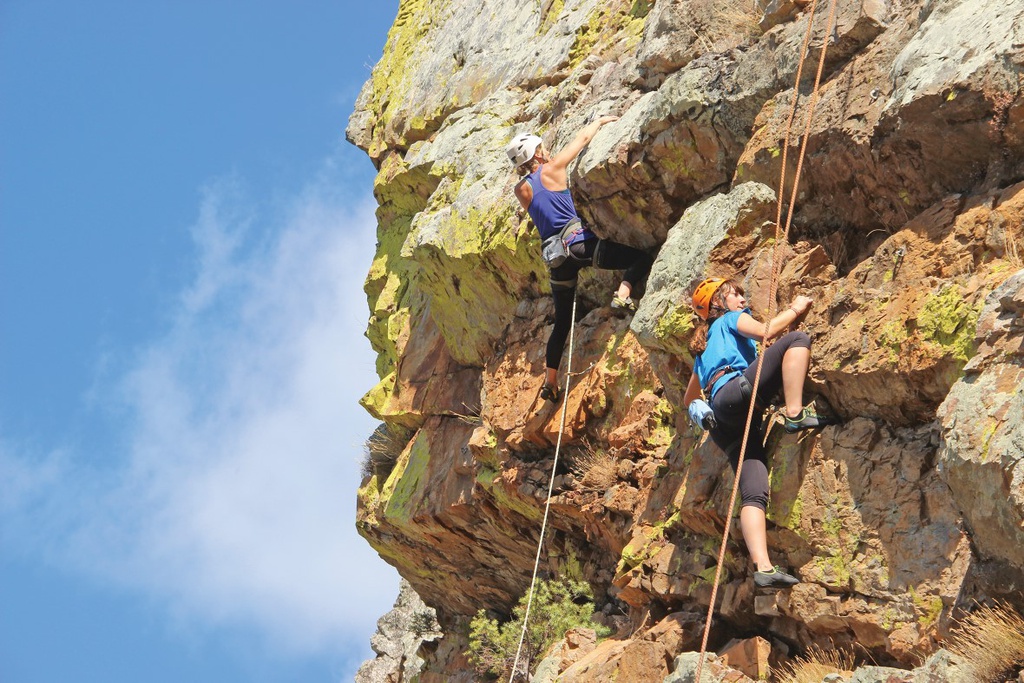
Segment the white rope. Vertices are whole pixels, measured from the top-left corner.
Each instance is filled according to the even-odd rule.
[[[569,340],[569,351],[564,392],[561,397],[562,407],[560,423],[551,475],[549,479],[549,487],[535,560],[520,640],[508,683],[513,683],[518,667],[527,630],[532,603],[549,513],[553,490],[555,476],[566,418],[569,388],[572,375],[572,361],[576,315],[576,292],[574,292]]]

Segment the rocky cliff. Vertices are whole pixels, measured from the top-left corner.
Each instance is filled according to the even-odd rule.
[[[764,637],[777,658],[813,646],[853,646],[879,664],[912,667],[941,646],[957,609],[996,598],[1024,606],[1024,42],[1024,5],[1017,0],[839,0],[831,29],[825,0],[812,12],[805,0],[740,3],[717,0],[402,0],[382,58],[364,87],[346,134],[377,166],[378,250],[365,285],[380,382],[362,400],[390,438],[395,462],[372,470],[358,493],[358,531],[435,610],[446,636],[423,647],[421,681],[474,680],[464,659],[466,621],[480,609],[506,614],[529,585],[560,419],[556,408],[538,398],[552,309],[537,236],[511,195],[515,179],[503,150],[514,133],[535,132],[557,150],[595,113],[616,114],[570,169],[576,205],[600,235],[658,253],[638,310],[631,318],[613,316],[607,305],[614,275],[588,270],[581,284],[566,428],[542,567],[548,576],[576,564],[594,588],[603,619],[620,632],[599,663],[563,665],[562,680],[664,680],[679,653],[697,648],[733,480],[724,455],[690,426],[680,401],[692,360],[685,348],[693,327],[685,288],[705,273],[742,278],[756,316],[767,309],[774,246],[784,255],[777,298],[784,306],[797,291],[816,301],[803,327],[813,338],[812,389],[843,423],[801,436],[768,431],[772,459],[769,543],[773,556],[804,580],[785,594],[756,595],[738,534],[727,557],[711,645],[745,634]],[[789,206],[799,135],[782,149],[793,100],[800,134],[824,47],[820,94],[808,127],[800,192]],[[775,245],[776,196],[787,157],[785,208],[794,212],[791,239]],[[801,44],[810,28],[810,47],[798,84]]]

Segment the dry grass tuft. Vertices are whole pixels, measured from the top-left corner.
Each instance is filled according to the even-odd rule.
[[[1014,237],[1007,234],[1005,237],[1005,257],[1012,267],[1019,269],[1024,268],[1024,261],[1017,241]]]
[[[760,21],[763,15],[766,4],[756,0],[750,2],[730,0],[714,0],[713,7],[715,20],[712,26],[712,31],[719,39],[730,38],[737,40],[741,43],[761,35]]]
[[[382,422],[364,444],[364,457],[361,467],[361,475],[364,480],[376,474],[379,479],[384,479],[390,474],[413,434],[412,430],[396,425],[389,425]]]
[[[569,466],[579,483],[582,491],[604,491],[611,487],[617,480],[618,464],[616,458],[606,452],[594,449],[588,442],[571,455]]]
[[[781,683],[820,683],[824,677],[830,674],[836,674],[849,675],[853,671],[855,664],[854,655],[842,650],[827,650],[813,645],[806,654],[782,666],[777,680]]]
[[[1013,679],[1024,666],[1024,619],[1007,605],[998,605],[994,607],[983,607],[965,617],[960,623],[960,627],[950,640],[949,648],[962,662],[961,669],[965,679],[979,683],[995,683]]]
[[[768,0],[695,0],[691,8],[693,22],[686,24],[704,53],[709,53],[724,51],[749,42],[763,34],[759,24]]]

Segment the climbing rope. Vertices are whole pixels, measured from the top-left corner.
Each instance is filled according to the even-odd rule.
[[[818,67],[808,107],[804,132],[793,182],[792,193],[784,230],[781,224],[788,147],[799,99],[800,80],[812,33],[814,16],[817,0],[812,0],[809,12],[808,26],[801,49],[794,90],[793,102],[784,137],[781,173],[778,195],[778,206],[773,254],[773,264],[762,343],[767,340],[774,312],[779,276],[781,269],[781,244],[789,242],[789,234],[812,121],[817,102],[819,89],[836,10],[836,0],[830,0],[830,10],[825,29]],[[762,367],[762,363],[758,362],[751,393],[751,399],[733,482],[709,605],[695,677],[695,682],[700,683],[721,575],[741,473],[756,405]]]
[[[577,297],[574,291],[570,331],[565,388],[561,398],[562,406],[560,422],[551,474],[549,478],[549,487],[538,544],[523,622],[523,627],[509,680],[512,683],[516,675],[523,646],[527,632],[529,619],[548,519],[560,449],[564,432],[567,411],[568,397],[572,374],[572,363],[576,317],[576,307]]]

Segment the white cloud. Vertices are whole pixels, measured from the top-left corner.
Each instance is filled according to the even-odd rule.
[[[254,626],[285,651],[296,654],[365,649],[377,618],[391,606],[397,591],[397,576],[354,531],[355,499],[363,442],[376,424],[356,403],[375,380],[372,351],[362,334],[368,313],[361,285],[373,253],[375,237],[374,205],[368,200],[351,207],[337,177],[315,183],[269,219],[248,203],[237,181],[229,180],[207,188],[193,234],[198,251],[196,276],[180,298],[167,333],[139,351],[106,399],[120,402],[127,415],[123,465],[112,472],[91,472],[83,495],[73,496],[81,466],[50,459],[44,469],[29,469],[0,452],[0,473],[18,483],[18,496],[9,497],[4,510],[38,508],[40,499],[50,500],[48,531],[65,562],[154,596],[190,623]]]

